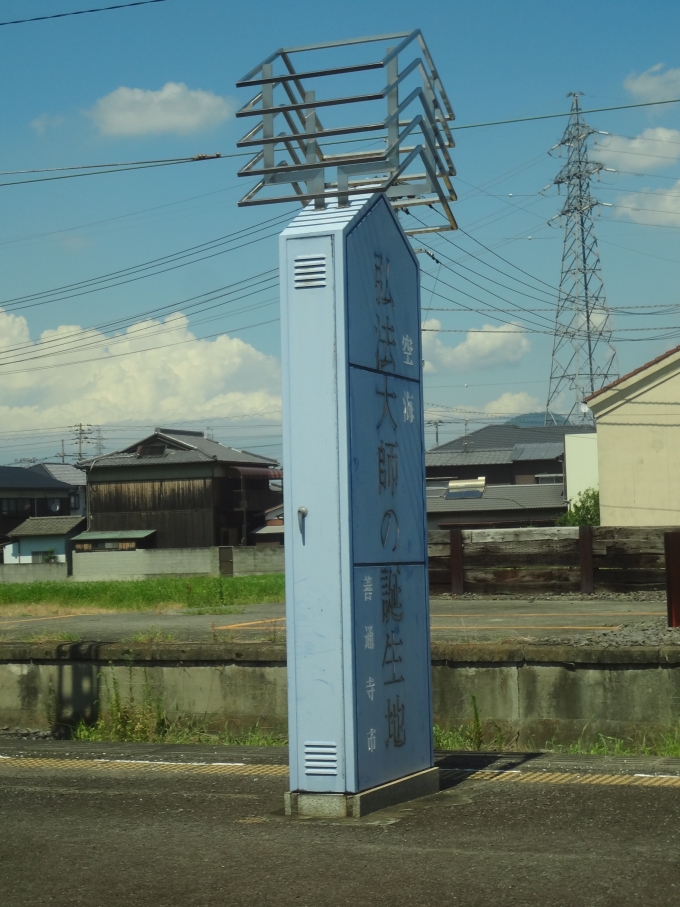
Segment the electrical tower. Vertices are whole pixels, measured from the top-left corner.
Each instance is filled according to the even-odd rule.
[[[611,341],[612,332],[609,312],[607,306],[592,211],[600,202],[591,195],[591,178],[605,168],[602,164],[588,158],[588,138],[597,131],[583,121],[577,92],[573,92],[570,119],[560,142],[551,150],[567,148],[567,161],[553,181],[559,189],[564,185],[568,196],[559,216],[565,218],[565,232],[545,424],[558,423],[556,407],[568,408],[568,421],[576,414],[582,422],[588,418],[588,409],[582,406],[582,400],[619,376],[616,352]]]

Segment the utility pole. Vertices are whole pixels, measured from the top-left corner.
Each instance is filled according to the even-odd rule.
[[[574,413],[583,413],[582,400],[619,376],[616,352],[612,344],[611,320],[606,299],[592,211],[600,202],[591,195],[591,178],[604,169],[602,163],[590,160],[588,154],[588,139],[596,130],[584,122],[580,109],[579,92],[572,92],[571,115],[562,138],[552,150],[567,148],[567,161],[552,182],[559,188],[566,186],[567,198],[559,216],[565,219],[565,231],[553,346],[549,389],[546,407],[545,424],[557,424],[557,407],[568,408],[568,421]],[[587,411],[580,418],[587,419]]]
[[[78,447],[78,460],[81,460],[83,455],[83,445],[89,443],[91,436],[90,432],[92,427],[91,425],[83,425],[83,423],[79,423],[72,427]]]

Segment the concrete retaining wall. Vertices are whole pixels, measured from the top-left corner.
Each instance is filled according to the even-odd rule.
[[[283,547],[264,546],[260,547],[226,547],[159,549],[140,549],[131,551],[73,552],[73,581],[100,581],[133,580],[169,575],[182,576],[204,576],[233,575],[238,576],[271,573],[282,573],[284,569]]]
[[[54,564],[0,564],[0,583],[22,583],[66,580],[68,576],[68,565],[64,562]]]
[[[680,717],[680,648],[603,648],[433,644],[432,663],[434,719],[443,726],[456,727],[473,719],[472,696],[476,699],[480,717],[489,740],[501,729],[506,741],[514,740],[520,748],[542,747],[553,738],[564,744],[602,734],[626,738],[642,731],[655,733],[677,724]],[[124,699],[132,686],[137,701],[146,693],[163,704],[170,718],[181,715],[205,719],[213,728],[245,728],[255,725],[285,732],[287,721],[285,647],[278,644],[167,644],[162,646],[106,644],[23,645],[0,643],[0,725],[43,728],[95,717],[98,702],[105,709],[115,678]]]
[[[98,581],[137,580],[154,576],[173,575],[187,576],[198,575],[219,575],[219,547],[205,548],[151,549],[140,549],[131,551],[79,552],[73,553],[73,581]]]

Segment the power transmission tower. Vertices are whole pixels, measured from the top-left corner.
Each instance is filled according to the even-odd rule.
[[[97,426],[95,434],[95,451],[97,456],[101,456],[104,452],[104,439],[102,435],[102,431],[101,426]]]
[[[591,178],[605,168],[600,162],[590,160],[588,154],[588,139],[596,130],[584,122],[581,112],[578,92],[573,92],[570,119],[561,140],[554,148],[567,148],[567,161],[554,179],[554,185],[567,188],[567,197],[559,216],[565,219],[565,232],[545,424],[557,424],[557,406],[568,409],[568,420],[577,412],[582,421],[587,418],[587,408],[581,406],[583,399],[619,376],[616,352],[611,341],[611,322],[605,294],[592,210],[600,203],[591,195]]]

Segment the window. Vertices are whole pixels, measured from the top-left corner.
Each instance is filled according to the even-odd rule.
[[[0,500],[0,512],[2,516],[22,516],[26,517],[31,515],[33,511],[32,499],[26,498],[4,498]]]
[[[34,564],[42,564],[47,562],[47,551],[31,551],[31,562]]]
[[[70,508],[72,511],[80,509],[80,497],[79,493],[70,493]]]

